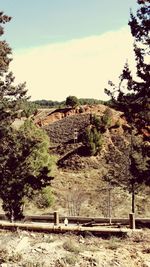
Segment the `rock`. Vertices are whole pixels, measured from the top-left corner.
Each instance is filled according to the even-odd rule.
[[[19,252],[26,249],[29,245],[28,236],[24,236],[26,237],[23,237],[17,246],[15,250],[17,252]]]
[[[150,261],[145,261],[143,265],[143,267],[150,267]]]
[[[86,241],[82,238],[80,238],[78,242],[84,244],[85,242]]]
[[[46,253],[47,253],[51,251],[51,243],[39,243],[38,245],[37,243],[33,250],[34,251],[38,252],[41,253],[39,252]]]
[[[36,234],[34,233],[30,233],[30,237],[35,238],[36,238]]]
[[[42,252],[42,249],[40,248],[36,248],[32,251],[41,252]]]

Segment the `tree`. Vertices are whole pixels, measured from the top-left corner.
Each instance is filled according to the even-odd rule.
[[[68,96],[66,99],[66,105],[69,106],[73,107],[73,108],[77,106],[79,103],[78,98],[75,96]]]
[[[13,130],[14,132],[9,141],[6,153],[6,157],[4,157],[2,168],[0,170],[1,181],[0,184],[0,195],[3,201],[3,208],[5,212],[9,219],[13,216],[15,220],[22,218],[23,214],[22,208],[24,196],[32,195],[34,190],[39,190],[45,187],[50,184],[52,177],[52,173],[51,173],[55,160],[49,153],[49,139],[46,133],[44,133],[42,129],[36,127],[30,120],[26,120],[23,126],[18,130]]]
[[[137,76],[134,79],[130,69],[128,63],[126,63],[122,72],[120,76],[120,81],[119,86],[115,86],[111,81],[109,81],[110,89],[105,89],[105,91],[111,98],[114,107],[124,112],[125,116],[131,127],[130,129],[131,139],[135,132],[136,135],[143,133],[143,138],[140,143],[140,149],[138,144],[134,144],[130,142],[131,147],[129,158],[130,156],[130,171],[133,176],[136,177],[136,181],[142,183],[143,181],[148,184],[150,184],[150,149],[149,140],[150,134],[149,130],[150,118],[150,66],[148,62],[148,57],[150,53],[150,22],[149,18],[150,8],[149,0],[141,1],[143,0],[138,0],[139,7],[136,16],[134,16],[131,11],[129,25],[131,29],[131,33],[135,40],[134,44],[134,48],[136,65],[136,72]]]
[[[95,115],[91,115],[90,121],[90,125],[85,129],[85,131],[82,136],[82,141],[85,146],[87,153],[87,154],[92,155],[97,155],[100,151],[102,147],[103,141],[102,135],[100,131],[100,126],[101,120]]]
[[[133,149],[138,143],[140,144],[139,136],[132,136],[132,147],[131,144],[130,137],[128,136],[115,136],[112,140],[112,144],[109,144],[109,151],[105,156],[106,161],[107,165],[107,171],[106,175],[104,175],[103,179],[108,182],[109,185],[113,187],[115,186],[123,188],[123,189],[128,191],[131,195],[131,208],[132,212],[135,212],[135,196],[139,191],[142,185],[138,182],[137,178],[137,174],[136,176],[135,173],[136,167],[135,169],[136,163],[132,161],[135,159],[140,160],[138,153],[135,149]],[[130,157],[131,153],[134,154],[132,158]],[[132,167],[134,169],[134,172],[132,171],[131,170]]]
[[[51,173],[52,161],[48,153],[49,143],[47,136],[37,128],[30,122],[26,121],[25,125],[17,131],[12,124],[19,115],[24,102],[28,99],[26,95],[27,91],[25,87],[25,83],[14,86],[14,77],[11,71],[9,73],[9,64],[11,60],[10,56],[11,54],[11,49],[5,41],[0,41],[0,196],[3,201],[3,207],[9,219],[13,218],[18,219],[22,218],[23,212],[21,208],[24,196],[29,193],[29,188],[36,189],[40,189],[50,183],[51,178],[50,171]],[[7,16],[2,12],[0,14],[0,37],[4,32],[2,25],[11,20],[11,18]]]
[[[27,90],[25,87],[25,83],[14,86],[14,79],[13,73],[8,71],[9,67],[9,63],[10,63],[12,59],[11,60],[10,56],[12,52],[11,49],[8,44],[4,41],[0,41],[0,123],[1,121],[0,128],[0,137],[3,137],[9,127],[18,115],[20,108],[21,104],[27,99],[26,92],[27,94]],[[0,12],[0,36],[3,35],[4,31],[3,26],[2,28],[1,24],[5,24],[6,22],[10,21],[11,18],[3,14],[3,12]]]
[[[113,113],[112,115],[112,110],[108,107],[107,107],[104,112],[102,117],[101,118],[101,132],[105,132],[110,126],[111,128]]]
[[[38,111],[38,109],[37,105],[33,102],[25,101],[22,106],[22,112],[20,113],[20,117],[24,117],[28,118],[34,115],[37,115]]]

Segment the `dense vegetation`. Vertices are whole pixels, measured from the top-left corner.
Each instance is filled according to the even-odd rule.
[[[85,147],[85,151],[87,154],[88,155],[93,156],[91,155],[95,156],[99,154],[102,148],[103,142],[103,135],[106,131],[111,125],[111,121],[112,115],[110,108],[106,108],[106,109],[104,112],[103,116],[99,117],[94,114],[93,116],[91,113],[90,117],[90,121],[88,126],[86,127],[84,132],[82,133],[81,140]]]
[[[36,100],[31,102],[31,103],[36,105],[39,108],[57,108],[64,107],[66,106],[66,102],[65,100],[63,101],[58,101],[46,100],[42,99],[44,100]],[[78,101],[78,105],[83,105],[90,104],[88,105],[99,104],[103,104],[107,105],[109,102],[107,101],[99,100],[91,98],[79,98]]]

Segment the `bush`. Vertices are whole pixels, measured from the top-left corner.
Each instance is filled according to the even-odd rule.
[[[66,104],[67,106],[76,107],[79,103],[78,98],[75,96],[68,96],[66,99]]]
[[[95,127],[87,127],[87,128],[82,138],[82,141],[84,145],[85,145],[87,150],[87,154],[92,155],[90,156],[94,155],[97,155],[100,151],[102,147],[103,142],[102,138],[102,134],[99,132],[98,131]]]
[[[120,239],[115,237],[111,237],[107,246],[107,249],[114,250],[118,249],[120,246]]]
[[[76,255],[68,255],[63,259],[64,263],[74,266],[75,266],[77,259]]]
[[[79,253],[81,249],[80,248],[73,240],[69,239],[65,242],[64,241],[63,247],[64,249],[70,252],[72,252],[78,254]]]
[[[83,107],[81,106],[80,105],[79,112],[79,113],[83,113],[84,111]]]
[[[50,186],[47,186],[38,193],[36,194],[34,198],[34,202],[35,202],[38,208],[47,208],[51,206],[52,206],[52,205],[54,202],[54,197],[52,192]]]
[[[102,117],[102,122],[106,127],[110,127],[111,126],[112,116],[112,112],[110,108],[106,108],[106,109],[103,116]]]

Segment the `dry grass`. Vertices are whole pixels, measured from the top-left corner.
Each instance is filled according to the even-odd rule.
[[[52,243],[49,243],[49,234],[44,234],[34,233],[34,235],[24,231],[13,234],[10,235],[8,232],[3,231],[0,235],[0,242],[5,237],[9,242],[5,243],[6,247],[3,247],[0,252],[1,258],[1,263],[7,263],[13,267],[19,266],[24,267],[47,267],[51,266],[60,267],[81,266],[79,267],[88,266],[105,266],[142,267],[147,266],[146,262],[150,261],[149,252],[150,254],[149,246],[150,234],[150,230],[143,230],[142,233],[134,233],[130,236],[124,239],[113,237],[109,239],[105,239],[99,238],[92,236],[88,236],[84,238],[82,236],[68,235],[51,235]],[[28,236],[28,247],[26,251],[20,251],[19,255],[15,250],[18,243],[18,237],[20,241],[20,236]],[[41,245],[42,243],[44,248],[49,248],[46,250],[41,250],[37,251],[37,248],[43,247]]]
[[[76,241],[71,238],[69,238],[64,242],[63,247],[63,248],[67,251],[77,254],[80,252],[81,252],[81,247],[79,247],[79,245],[75,242]]]

